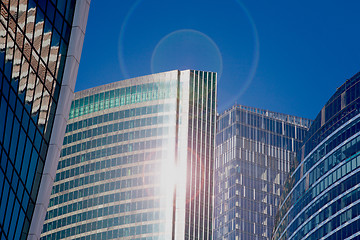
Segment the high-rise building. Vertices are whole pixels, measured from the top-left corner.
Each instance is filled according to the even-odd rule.
[[[32,0],[1,0],[0,5],[0,160],[0,238],[9,240],[26,239],[39,239],[45,217],[57,164],[58,162],[75,83],[81,52],[90,0],[46,0],[42,1]]]
[[[295,154],[311,122],[310,120],[302,118],[239,105],[235,105],[219,116],[217,122],[215,176],[214,203],[214,239],[240,240],[261,239],[271,239],[275,216],[279,205],[282,186],[289,173],[294,160]]]
[[[216,115],[216,73],[190,70],[182,71],[177,70],[117,82],[75,93],[75,99],[72,103],[61,156],[41,239],[201,239],[212,239],[212,211],[213,167]]]
[[[290,178],[285,185],[286,187],[275,226],[273,239],[358,239],[360,235],[360,113],[360,71],[347,81],[338,89],[321,110],[312,125],[304,140],[304,144],[299,151],[297,165]]]

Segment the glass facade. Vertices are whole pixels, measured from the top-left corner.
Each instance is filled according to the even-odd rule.
[[[305,138],[304,143],[298,153],[298,160],[297,165],[286,184],[285,191],[277,218],[273,239],[357,239],[360,234],[360,170],[360,111],[360,73],[357,73],[340,87],[321,110]]]
[[[50,190],[46,196],[45,186],[50,182],[44,179],[43,175],[52,165],[56,166],[59,156],[49,156],[52,147],[61,145],[61,141],[56,143],[57,137],[51,137],[62,120],[57,117],[68,113],[69,105],[65,107],[60,97],[69,89],[65,85],[75,81],[76,76],[71,78],[66,75],[70,66],[67,62],[69,49],[75,42],[72,36],[74,13],[81,3],[77,3],[73,0],[54,0],[48,1],[26,0],[2,0],[0,6],[0,148],[0,239],[39,239],[46,208],[43,203],[49,201]],[[76,68],[78,64],[70,67]]]
[[[41,239],[211,239],[212,231],[212,160],[214,156],[215,131],[216,73],[187,70],[161,73],[117,82],[76,93],[75,98],[71,105],[70,116],[48,210]]]
[[[239,105],[235,105],[218,117],[217,125],[215,175],[214,205],[215,211],[214,239],[236,240],[241,239],[271,239],[275,216],[279,205],[283,185],[294,163],[295,154],[311,123],[310,120],[302,118]]]

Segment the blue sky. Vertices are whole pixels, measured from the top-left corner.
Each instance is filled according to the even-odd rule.
[[[111,0],[105,1],[93,0],[91,4],[76,87],[77,91],[116,81],[163,71],[178,69],[195,69],[219,72],[218,87],[218,111],[221,112],[235,103],[314,119],[326,102],[341,84],[360,70],[360,21],[359,17],[360,1],[356,0],[340,1],[329,0],[313,1],[305,0],[301,1],[235,0]]]

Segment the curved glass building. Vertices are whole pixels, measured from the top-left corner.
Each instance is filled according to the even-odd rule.
[[[215,183],[214,195],[215,199],[214,208],[214,239],[228,240],[251,239],[266,240],[271,238],[275,215],[279,205],[283,185],[289,173],[295,157],[295,153],[299,148],[304,137],[312,120],[240,105],[235,105],[230,109],[226,111],[218,117],[216,142]]]
[[[358,239],[360,235],[360,113],[360,73],[357,73],[340,87],[321,110],[306,136],[302,147],[298,153],[298,165],[285,185],[285,191],[277,218],[277,222],[274,231],[273,239]]]
[[[72,103],[64,143],[41,239],[211,239],[212,231],[212,185],[216,114],[216,73],[188,70],[161,73],[117,82],[76,93]]]
[[[0,158],[0,239],[39,239],[45,217],[56,169],[58,162],[70,106],[73,95],[77,71],[79,65],[90,0],[1,0],[0,5]]]

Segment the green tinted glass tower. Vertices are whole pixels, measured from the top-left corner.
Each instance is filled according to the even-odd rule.
[[[161,73],[117,82],[78,92],[72,104],[66,134],[42,236],[43,239],[61,239],[65,238],[78,239],[211,239],[212,231],[212,189],[214,146],[216,115],[216,73],[190,70]]]

